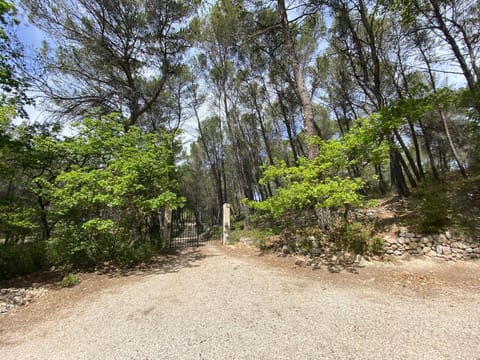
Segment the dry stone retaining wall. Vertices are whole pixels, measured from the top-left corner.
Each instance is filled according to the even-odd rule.
[[[399,256],[409,255],[418,256],[425,256],[450,260],[464,260],[480,258],[480,241],[474,241],[473,239],[465,237],[455,237],[448,231],[439,234],[431,235],[424,235],[412,233],[406,227],[401,227],[398,232],[397,236],[393,236],[389,235],[384,237],[383,252],[388,255]]]

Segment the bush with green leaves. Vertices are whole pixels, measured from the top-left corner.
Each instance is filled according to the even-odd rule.
[[[46,247],[45,243],[41,241],[33,243],[25,243],[15,244],[11,243],[7,244],[0,244],[0,279],[7,279],[15,276],[24,275],[37,271],[45,270],[49,264],[45,247]]]
[[[385,142],[379,139],[375,129],[379,120],[379,116],[372,116],[358,122],[355,128],[347,135],[338,139],[326,141],[317,138],[312,140],[318,145],[318,155],[312,160],[304,158],[300,158],[295,166],[287,166],[286,162],[280,161],[265,169],[261,183],[264,184],[276,182],[281,184],[272,197],[260,202],[252,201],[247,201],[247,204],[261,214],[268,214],[277,220],[292,211],[297,213],[307,209],[327,209],[343,213],[344,218],[350,208],[361,206],[363,202],[363,196],[360,192],[365,185],[366,181],[359,177],[353,177],[348,174],[351,167],[360,166],[366,162],[379,164],[385,159],[388,153],[388,147]]]
[[[80,283],[80,278],[78,274],[69,273],[65,275],[60,282],[60,285],[63,287],[72,287]]]
[[[152,134],[145,134],[137,127],[127,125],[126,121],[116,114],[94,118],[88,118],[74,127],[78,134],[74,137],[65,139],[60,146],[65,148],[71,159],[71,165],[57,176],[54,183],[50,185],[51,210],[57,220],[50,246],[58,261],[67,259],[75,264],[84,265],[105,259],[120,259],[136,252],[135,248],[144,248],[145,243],[161,244],[161,239],[152,239],[151,225],[165,207],[179,207],[184,201],[175,194],[177,185],[172,150],[174,139],[172,135],[163,134],[161,139]]]

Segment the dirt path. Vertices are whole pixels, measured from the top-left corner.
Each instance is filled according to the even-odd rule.
[[[458,288],[440,276],[430,277],[444,281],[437,284],[427,277],[417,279],[426,269],[408,272],[406,281],[396,267],[374,267],[361,269],[355,274],[332,274],[325,270],[293,269],[294,259],[260,258],[250,251],[225,250],[211,246],[189,251],[145,273],[110,279],[101,276],[84,279],[79,286],[57,292],[51,291],[36,302],[9,315],[0,317],[0,355],[4,359],[294,359],[480,359],[480,267],[478,263],[466,266],[467,275],[457,278],[465,284]],[[426,283],[417,288],[413,285],[419,281]]]

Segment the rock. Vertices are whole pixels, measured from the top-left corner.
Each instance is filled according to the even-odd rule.
[[[396,242],[397,241],[390,236],[385,236],[384,239],[384,243],[387,244],[392,244]]]
[[[436,249],[436,251],[438,255],[442,255],[443,253],[443,247],[442,245],[438,245]]]
[[[451,240],[452,239],[452,235],[451,235],[450,231],[446,231],[445,234],[445,235],[448,240]]]
[[[421,239],[421,243],[426,244],[430,243],[430,240],[426,237],[422,237]]]
[[[439,234],[438,237],[438,241],[443,244],[445,244],[447,241],[447,237],[443,234]]]
[[[413,242],[413,241],[409,243],[409,246],[412,248],[417,248],[418,245],[417,242]]]
[[[240,237],[239,240],[240,243],[247,245],[251,245],[254,241],[252,238],[246,237]]]
[[[397,256],[401,256],[402,254],[402,252],[398,250],[396,250],[395,252],[394,250],[394,255]]]
[[[13,297],[12,301],[14,305],[24,305],[24,300],[21,296],[17,295]]]
[[[422,250],[423,253],[426,254],[430,253],[432,250],[430,247],[424,247]]]
[[[408,233],[408,229],[405,227],[400,227],[399,230],[399,236],[404,237],[406,237]]]
[[[468,253],[473,253],[473,249],[471,248],[467,248],[466,251]]]
[[[302,259],[298,259],[295,261],[295,265],[298,266],[300,266],[301,267],[306,265],[306,262]]]
[[[288,246],[286,245],[285,244],[282,248],[282,254],[285,254],[286,255],[290,253],[290,250]]]
[[[450,247],[448,246],[444,246],[443,249],[443,254],[449,256],[447,257],[451,258],[452,251]]]

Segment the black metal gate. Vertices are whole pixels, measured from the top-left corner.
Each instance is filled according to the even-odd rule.
[[[179,209],[172,212],[172,219],[170,248],[184,247],[195,246],[199,246],[202,230],[202,226],[197,217],[195,211],[185,208],[183,209]]]

